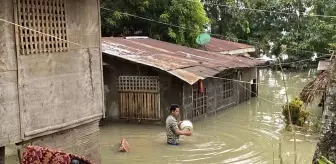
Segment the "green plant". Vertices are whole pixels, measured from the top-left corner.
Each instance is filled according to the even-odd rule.
[[[297,98],[295,98],[288,104],[286,104],[282,106],[283,111],[282,112],[282,113],[285,117],[286,124],[289,125],[290,123],[289,117],[289,113],[290,111],[291,120],[293,125],[302,126],[303,126],[307,119],[309,115],[309,112],[305,111],[307,110],[302,109],[303,101]]]
[[[330,161],[325,157],[324,156],[320,156],[318,160],[318,163],[321,164],[334,164]]]

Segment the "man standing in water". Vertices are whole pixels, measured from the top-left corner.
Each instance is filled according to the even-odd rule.
[[[171,105],[170,110],[170,115],[167,117],[166,122],[166,127],[167,143],[171,145],[179,145],[179,137],[180,135],[191,136],[193,132],[189,131],[184,131],[180,130],[180,124],[183,122],[177,122],[177,118],[179,117],[179,106],[174,104],[175,105]]]

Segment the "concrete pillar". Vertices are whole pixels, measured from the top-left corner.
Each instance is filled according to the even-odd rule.
[[[4,164],[5,162],[5,147],[0,147],[0,164]]]

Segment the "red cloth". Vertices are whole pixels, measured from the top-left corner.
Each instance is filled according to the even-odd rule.
[[[201,94],[202,93],[204,92],[204,86],[203,81],[200,81],[199,84]]]
[[[21,164],[71,164],[71,160],[72,158],[76,158],[84,161],[88,163],[89,164],[95,164],[91,162],[80,157],[66,153],[60,152],[61,151],[52,150],[47,148],[43,148],[38,146],[27,146],[23,155],[21,162]]]
[[[49,149],[36,146],[27,146],[22,158],[21,164],[69,164],[71,163],[71,159],[69,155],[69,154],[64,153],[56,151],[51,150]]]

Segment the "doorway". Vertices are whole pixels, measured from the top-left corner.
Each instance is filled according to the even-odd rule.
[[[255,79],[254,78],[251,82],[251,97],[257,97],[257,93],[258,95],[257,90],[257,80]]]

